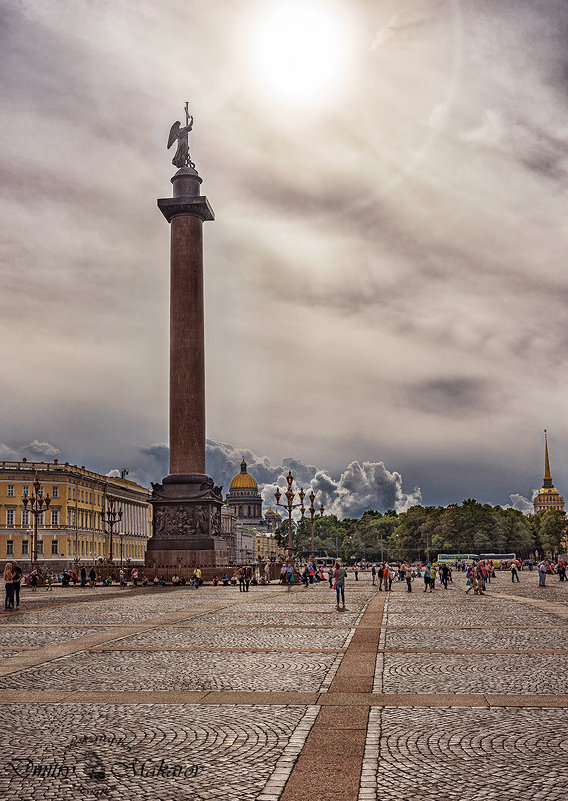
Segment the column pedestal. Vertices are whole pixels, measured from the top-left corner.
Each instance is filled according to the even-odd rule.
[[[204,475],[174,476],[165,477],[162,484],[153,484],[152,502],[153,512],[153,537],[149,540],[146,555],[146,567],[154,569],[159,575],[163,572],[169,577],[180,569],[188,577],[187,571],[198,566],[202,567],[226,565],[228,561],[227,543],[221,536],[221,509],[223,502],[220,487],[215,486],[212,479]]]

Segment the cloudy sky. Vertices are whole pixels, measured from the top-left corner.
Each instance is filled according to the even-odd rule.
[[[59,456],[102,472],[127,465],[139,480],[159,480],[167,470],[168,226],[156,207],[156,198],[171,195],[171,153],[166,150],[167,133],[189,99],[195,123],[189,146],[217,220],[205,225],[208,469],[223,484],[246,453],[269,486],[291,464],[303,481],[314,480],[328,507],[347,514],[364,508],[459,502],[467,496],[505,505],[513,492],[528,497],[543,482],[542,429],[549,429],[553,479],[568,494],[566,269],[568,142],[568,4],[561,0],[165,0],[1,0],[2,125],[0,129],[1,384],[0,451],[4,458]]]

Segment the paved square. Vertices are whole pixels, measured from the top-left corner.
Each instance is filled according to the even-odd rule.
[[[21,611],[0,613],[0,796],[8,801],[42,801],[66,797],[175,800],[306,801],[318,793],[332,801],[430,801],[433,792],[452,801],[545,799],[559,801],[567,796],[558,774],[566,763],[568,735],[568,583],[538,589],[535,577],[521,574],[521,584],[510,585],[507,573],[492,583],[485,597],[466,596],[463,576],[458,575],[449,591],[407,593],[405,583],[394,582],[392,593],[378,592],[364,571],[357,584],[348,576],[346,612],[335,610],[335,595],[326,583],[292,590],[276,584],[241,593],[234,588],[56,588],[52,593],[23,591]]]

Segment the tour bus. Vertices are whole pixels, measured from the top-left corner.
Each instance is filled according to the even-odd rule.
[[[322,568],[327,568],[335,566],[336,559],[335,557],[331,557],[315,557],[316,564]]]
[[[470,554],[438,554],[437,559],[438,563],[448,563],[465,562],[465,564],[470,565],[477,563],[480,559],[480,555]]]
[[[503,554],[491,553],[489,554],[481,554],[480,556],[481,560],[485,560],[493,562],[494,567],[497,569],[502,568],[507,569],[512,561],[516,560],[516,553]]]

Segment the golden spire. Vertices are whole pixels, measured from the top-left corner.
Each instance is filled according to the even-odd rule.
[[[552,487],[552,481],[550,471],[549,457],[547,443],[547,429],[544,430],[545,436],[545,469],[544,482],[543,487]]]

